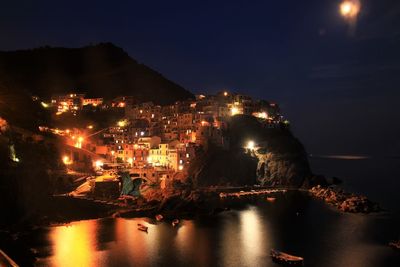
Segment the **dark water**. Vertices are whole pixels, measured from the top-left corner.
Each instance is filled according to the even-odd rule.
[[[168,223],[157,223],[146,218],[132,219],[106,219],[75,222],[66,226],[52,227],[40,234],[44,242],[36,249],[48,255],[39,260],[37,266],[278,266],[270,260],[269,252],[272,247],[305,257],[305,266],[340,267],[355,267],[400,266],[400,253],[387,247],[387,242],[393,238],[398,238],[400,221],[396,212],[374,215],[341,214],[321,203],[311,199],[305,194],[294,192],[279,195],[275,203],[270,203],[261,198],[253,200],[240,208],[209,217],[201,217],[190,220],[183,220],[179,228],[174,228]],[[385,206],[395,211],[399,210],[399,196],[396,192],[399,188],[399,171],[396,167],[396,159],[391,163],[380,162],[323,160],[315,159],[312,163],[316,171],[345,178],[347,187],[370,195]],[[137,230],[137,222],[145,222],[149,227],[148,234]],[[388,166],[394,167],[391,172]]]

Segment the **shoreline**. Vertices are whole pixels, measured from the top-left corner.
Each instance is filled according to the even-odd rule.
[[[175,219],[192,219],[198,216],[212,216],[222,212],[234,209],[239,209],[243,206],[263,196],[272,196],[277,197],[281,194],[284,195],[287,190],[279,189],[263,189],[259,190],[260,194],[256,194],[257,190],[231,192],[231,197],[220,197],[221,191],[208,188],[205,190],[198,190],[187,195],[185,199],[184,195],[171,195],[171,197],[163,201],[153,202],[142,204],[139,208],[127,207],[116,207],[97,202],[66,196],[57,196],[58,201],[52,204],[68,203],[62,211],[63,217],[59,214],[52,214],[56,217],[47,216],[45,220],[40,220],[35,224],[21,228],[15,227],[0,232],[2,247],[10,257],[25,266],[33,266],[37,259],[43,256],[29,246],[30,243],[34,242],[34,233],[44,231],[48,228],[67,225],[76,222],[87,220],[96,220],[122,218],[124,219],[146,217],[154,221],[157,214],[162,214],[165,221],[171,221]],[[293,189],[287,191],[301,193],[307,195],[312,199],[316,200],[316,197],[311,195],[308,190],[300,189]],[[334,209],[339,213],[347,213],[338,209]],[[80,214],[74,214],[78,209]],[[92,210],[95,205],[97,208]],[[237,193],[246,193],[241,195]],[[91,210],[89,214],[86,211]]]

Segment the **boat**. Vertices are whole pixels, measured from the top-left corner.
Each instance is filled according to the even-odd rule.
[[[148,227],[142,224],[138,223],[138,230],[142,231],[147,233],[148,231]]]
[[[180,223],[179,219],[174,219],[172,222],[172,226],[174,227],[178,225]]]
[[[266,201],[267,200],[269,202],[275,202],[276,198],[274,197],[267,197]]]
[[[155,217],[157,221],[159,221],[163,220],[164,217],[160,214],[157,214]]]
[[[295,256],[282,252],[272,249],[271,250],[271,256],[273,261],[284,265],[301,266],[303,265],[304,258],[297,256]]]
[[[394,242],[390,242],[389,245],[391,247],[395,249],[400,249],[400,241],[392,241]]]

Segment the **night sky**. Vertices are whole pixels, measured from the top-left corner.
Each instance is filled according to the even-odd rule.
[[[400,0],[361,0],[362,8],[356,23],[352,29],[339,13],[339,0],[216,1],[51,1],[5,1],[0,9],[0,50],[24,49],[47,45],[53,46],[76,47],[102,42],[111,42],[121,47],[137,60],[155,69],[177,83],[194,92],[212,93],[225,88],[232,91],[246,93],[254,97],[277,101],[292,124],[295,135],[299,137],[311,154],[345,154],[400,155]]]

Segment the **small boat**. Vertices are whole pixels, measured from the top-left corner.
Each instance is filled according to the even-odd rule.
[[[288,265],[299,266],[303,265],[304,258],[297,256],[295,256],[282,252],[272,249],[271,250],[271,254],[272,260],[276,262],[284,265]]]
[[[174,227],[178,225],[180,223],[179,219],[174,219],[172,222],[172,226]]]
[[[390,242],[389,245],[391,247],[395,249],[400,249],[400,241],[392,241],[394,242]]]
[[[266,201],[267,200],[269,202],[275,202],[276,198],[274,197],[267,197]]]
[[[164,217],[160,214],[157,214],[155,217],[157,221],[159,221],[163,220]]]

